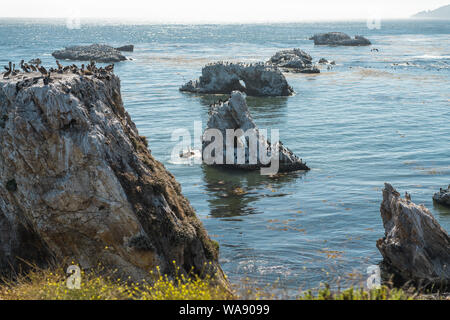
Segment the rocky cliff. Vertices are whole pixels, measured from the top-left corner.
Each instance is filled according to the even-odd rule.
[[[191,81],[180,87],[180,91],[184,91],[198,93],[225,94],[230,94],[233,90],[238,90],[252,96],[288,96],[293,94],[293,90],[280,70],[275,66],[268,64],[261,63],[253,64],[235,63],[219,62],[207,65],[202,70],[202,75],[199,80]]]
[[[434,285],[438,288],[447,287],[450,283],[450,239],[447,233],[439,224],[430,212],[422,205],[417,205],[410,201],[410,197],[403,199],[397,191],[388,183],[383,190],[383,199],[380,210],[385,230],[385,237],[377,241],[377,246],[384,259],[384,263],[397,275],[401,277],[402,281],[412,281],[416,284],[425,286]]]
[[[173,176],[150,154],[145,137],[141,137],[122,103],[119,78],[109,71],[91,65],[88,72],[73,67],[45,75],[35,72],[6,74],[0,81],[0,267],[2,274],[20,270],[25,260],[43,267],[51,262],[76,261],[84,268],[94,267],[100,262],[107,268],[117,268],[120,273],[137,281],[147,276],[149,271],[160,265],[161,272],[170,274],[174,271],[173,260],[185,273],[192,269],[198,273],[216,274],[219,282],[226,283],[218,261],[218,247],[209,237]]]

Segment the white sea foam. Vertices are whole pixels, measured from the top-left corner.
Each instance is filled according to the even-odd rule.
[[[450,59],[450,55],[435,55],[424,54],[424,55],[412,57],[416,59],[431,60],[449,59]]]

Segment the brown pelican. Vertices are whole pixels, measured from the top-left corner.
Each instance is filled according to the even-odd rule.
[[[412,195],[408,194],[408,192],[405,192],[405,199],[409,201],[411,201],[411,196]]]
[[[48,73],[45,67],[41,66],[39,67],[38,68],[39,72],[43,75],[47,75]]]
[[[9,62],[9,66],[8,68],[6,67],[4,68],[8,70],[7,71],[3,76],[3,78],[5,78],[9,76],[11,74],[12,70],[12,64],[13,63]]]
[[[58,67],[58,70],[62,70],[63,68],[63,67],[57,59],[56,62],[56,63]]]

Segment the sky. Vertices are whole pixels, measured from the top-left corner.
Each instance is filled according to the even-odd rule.
[[[162,23],[223,23],[268,22],[296,22],[322,20],[384,19],[406,18],[420,11],[433,9],[449,4],[450,0],[287,0],[159,0],[155,1],[141,0],[85,0],[71,1],[49,0],[2,0],[1,6],[0,17],[60,18],[68,18],[72,17],[114,19],[141,20]]]

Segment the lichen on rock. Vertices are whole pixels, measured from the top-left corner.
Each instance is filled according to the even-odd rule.
[[[181,272],[215,275],[218,281],[227,284],[218,262],[218,252],[172,174],[152,156],[145,138],[139,136],[137,128],[123,106],[119,78],[111,72],[91,66],[88,75],[70,69],[53,72],[45,77],[37,72],[21,73],[0,80],[0,115],[6,116],[0,129],[0,272],[4,274],[14,273],[26,265],[23,260],[40,266],[74,260],[84,268],[93,268],[99,263],[108,268],[118,269],[119,273],[138,281],[149,276],[149,271],[159,265],[162,273],[172,274],[174,270],[173,260],[181,268]],[[27,79],[33,79],[25,86],[16,86]]]

